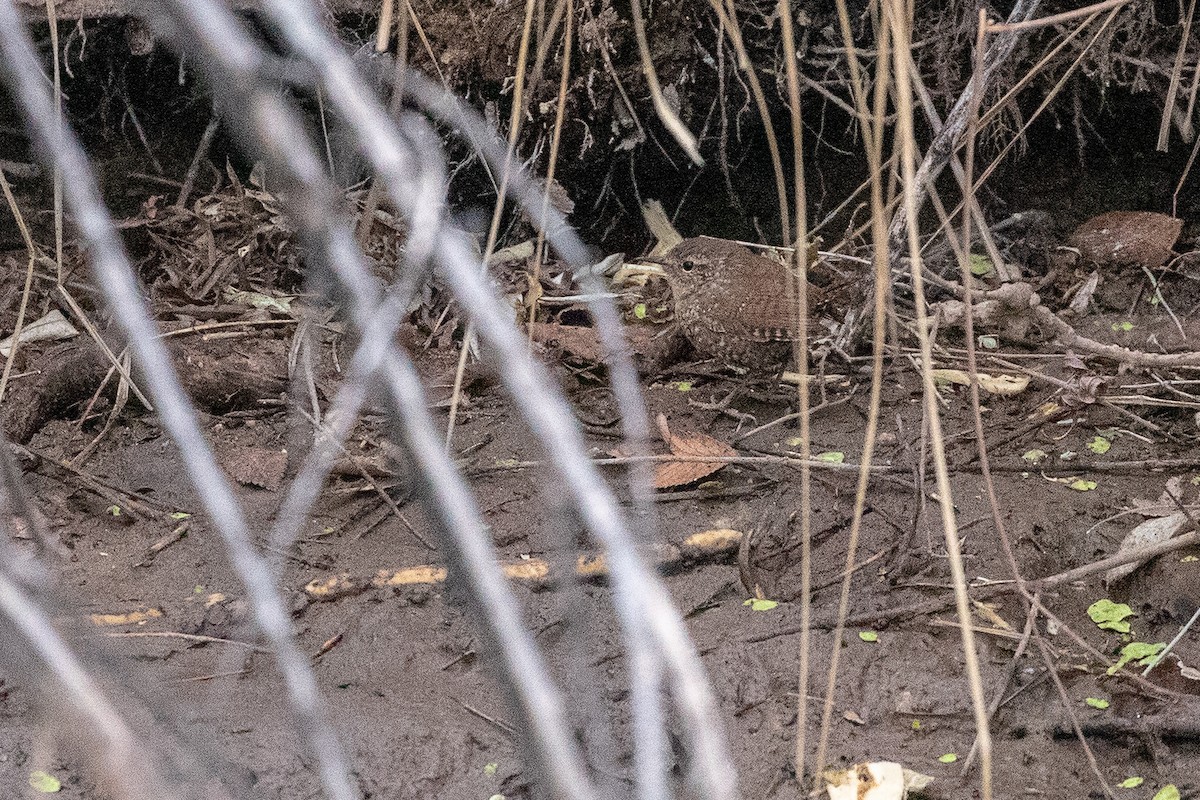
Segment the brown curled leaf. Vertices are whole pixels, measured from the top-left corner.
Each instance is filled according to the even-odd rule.
[[[660,462],[657,466],[655,476],[655,489],[673,488],[693,483],[713,474],[725,466],[727,462],[719,460],[683,460]],[[670,434],[667,443],[672,455],[694,458],[704,457],[725,458],[736,456],[736,452],[731,446],[702,433],[692,433],[684,435]]]
[[[1071,236],[1070,243],[1079,250],[1084,259],[1102,265],[1159,267],[1175,255],[1172,249],[1182,230],[1182,220],[1164,214],[1151,212],[1110,211],[1091,218],[1078,227]]]

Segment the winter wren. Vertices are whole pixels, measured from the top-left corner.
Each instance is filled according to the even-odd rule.
[[[777,368],[791,359],[791,340],[798,338],[794,316],[795,288],[789,291],[787,269],[779,263],[732,241],[709,238],[690,238],[681,242],[661,260],[674,299],[676,319],[684,335],[701,356],[714,358],[731,366],[760,369]],[[810,294],[818,290],[810,285]]]

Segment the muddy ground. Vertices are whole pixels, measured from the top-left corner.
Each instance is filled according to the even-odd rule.
[[[55,546],[47,558],[64,627],[76,627],[109,685],[152,710],[221,781],[263,798],[314,798],[320,785],[286,712],[271,655],[256,651],[239,583],[189,487],[180,457],[153,413],[97,385],[105,370],[82,336],[64,343],[26,345],[1,412],[34,505]],[[403,570],[441,563],[430,522],[386,448],[387,426],[368,414],[286,565],[282,584],[365,798],[533,797],[503,694],[460,596],[435,573]],[[1200,547],[1170,552],[1108,586],[1101,571],[1047,586],[1038,597],[1052,615],[1037,621],[1045,647],[1019,647],[1027,620],[985,494],[966,389],[949,383],[938,390],[966,571],[972,583],[986,696],[1000,699],[993,721],[996,797],[1103,797],[1074,725],[1077,721],[1104,781],[1144,780],[1117,796],[1144,799],[1171,783],[1187,798],[1200,794],[1199,639],[1193,630],[1146,680],[1104,673],[1127,642],[1169,642],[1200,605]],[[654,519],[633,519],[647,546],[670,542],[689,555],[662,566],[666,582],[703,657],[747,798],[796,798],[791,756],[796,738],[800,497],[795,420],[743,437],[794,410],[794,389],[699,362],[685,348],[645,344],[642,381],[648,410],[678,434],[702,433],[758,459],[657,491]],[[211,441],[259,535],[266,533],[313,431],[287,366],[301,320],[321,303],[306,291],[299,257],[273,197],[250,183],[249,165],[214,157],[186,210],[169,209],[178,185],[132,169],[142,146],[131,138],[113,152],[104,138],[90,142],[157,318],[171,340]],[[1001,515],[1024,578],[1055,576],[1112,555],[1139,521],[1176,510],[1165,489],[1190,509],[1199,501],[1195,369],[1125,365],[1062,347],[1035,323],[1019,334],[998,323],[999,350],[982,352],[980,370],[1032,378],[1024,391],[984,396],[984,421]],[[934,777],[927,796],[971,797],[977,776],[960,777],[975,736],[910,338],[888,355],[876,465],[855,562],[827,760],[834,765],[889,759]],[[1055,209],[1053,223],[1010,243],[1028,281],[1057,312],[1094,268],[1060,259],[1075,224],[1099,210],[1165,207],[1173,184],[1172,161],[1128,158],[1116,136],[1104,157],[1036,151],[999,179],[987,210],[998,220],[1029,207]],[[619,797],[629,779],[627,680],[608,587],[600,577],[577,584],[515,579],[527,622],[566,691],[580,737],[603,787]],[[486,366],[471,365],[453,443],[506,565],[563,559],[556,545],[576,526],[557,507],[559,487]],[[1071,322],[1093,340],[1148,352],[1197,350],[1195,278],[1185,263],[1166,270],[1150,265],[1163,293],[1158,299],[1140,264],[1101,264],[1094,301]],[[43,769],[62,781],[61,797],[103,798],[103,780],[26,676],[0,671],[0,796],[33,796],[28,776]],[[806,730],[814,743],[855,495],[855,473],[829,465],[813,475],[814,665]],[[870,375],[861,337],[853,348],[816,348],[812,451],[857,464],[862,453]],[[610,458],[620,443],[603,371],[590,362],[574,330],[540,334],[537,349],[576,408],[596,458]],[[400,337],[416,358],[440,422],[445,423],[463,322],[435,285]],[[317,398],[328,401],[354,348],[340,317],[322,314],[314,330]],[[615,286],[643,343],[673,335],[668,295],[652,284]],[[863,310],[861,267],[833,260],[833,299],[822,314],[835,323]],[[1088,617],[1088,606],[1106,598],[1132,607],[1129,635],[1102,629]],[[676,222],[686,234],[718,233],[706,221],[720,191],[703,192]],[[646,241],[630,214],[609,214],[592,243]],[[399,233],[381,224],[370,249],[382,278],[392,278]],[[746,548],[688,549],[695,534],[717,530],[752,538]],[[161,151],[165,174],[183,174],[195,137]],[[963,368],[962,336],[947,330],[938,366]],[[86,271],[69,241],[73,289],[94,312]],[[586,315],[552,305],[542,321],[586,330]],[[511,260],[495,270],[503,288],[521,290],[526,264]],[[4,254],[7,287],[24,280],[24,253]],[[32,319],[58,303],[39,279]],[[18,291],[3,296],[3,331],[11,332]],[[613,490],[628,501],[624,471],[608,466]],[[31,533],[19,526],[5,535],[32,552]],[[299,297],[292,306],[263,304],[263,297]],[[546,279],[547,294],[569,292]],[[647,320],[632,311],[649,300]]]
[[[33,500],[63,552],[49,563],[71,616],[151,614],[150,618],[93,617],[110,669],[136,685],[213,759],[217,775],[253,785],[255,797],[311,798],[317,784],[279,701],[281,688],[269,657],[248,648],[244,601],[220,543],[201,517],[154,555],[147,551],[181,523],[167,513],[197,511],[178,456],[153,415],[130,408],[78,467],[87,479],[53,465],[82,451],[103,424],[56,418],[36,431],[22,464]],[[350,465],[331,484],[286,567],[284,582],[303,646],[308,650],[366,797],[524,797],[528,791],[504,700],[457,595],[437,581],[382,588],[364,585],[378,572],[441,562],[423,543],[437,539],[399,474],[377,467],[379,430],[369,422],[351,441],[377,485],[398,503],[403,522]],[[1044,591],[1040,601],[1097,652],[1089,652],[1061,631],[1044,639],[1072,708],[1065,708],[1039,652],[1012,661],[1026,613],[1011,591],[988,596],[977,620],[987,695],[1004,695],[994,723],[998,796],[1098,797],[1098,783],[1070,726],[1076,714],[1109,783],[1140,775],[1148,786],[1196,787],[1200,758],[1192,712],[1200,683],[1180,677],[1179,665],[1197,665],[1200,649],[1193,633],[1147,685],[1103,672],[1124,641],[1088,620],[1087,606],[1106,596],[1134,608],[1133,638],[1149,642],[1170,640],[1200,601],[1200,552],[1194,548],[1162,557],[1110,589],[1095,575]],[[851,595],[853,623],[845,637],[829,753],[837,764],[893,759],[934,777],[933,797],[963,797],[959,774],[974,731],[929,466],[922,467],[920,385],[907,358],[892,360],[885,383],[877,480],[872,480]],[[755,535],[746,564],[761,596],[781,603],[756,611],[736,551],[672,565],[666,581],[700,651],[721,705],[746,797],[797,797],[789,772],[796,725],[798,538],[791,520],[800,504],[797,469],[782,463],[726,467],[702,484],[660,491],[655,522],[639,521],[647,541],[679,544],[697,532],[725,528]],[[985,416],[1002,516],[1025,577],[1050,576],[1114,553],[1139,516],[1112,516],[1161,494],[1168,480],[1181,475],[1185,503],[1195,502],[1194,411],[1134,408],[1160,429],[1151,432],[1111,409],[1087,406],[1066,419],[1031,425],[1028,418],[1074,375],[1062,353],[1041,350],[1004,355],[1040,377],[1018,396],[986,398]],[[558,483],[534,463],[540,456],[484,369],[469,381],[454,440],[504,562],[553,558],[564,520],[547,509]],[[583,697],[602,684],[608,704],[581,709],[576,721],[592,754],[603,752],[602,727],[611,723],[620,741],[627,717],[624,665],[605,584],[591,581],[575,592],[517,582],[527,621],[567,689]],[[724,443],[788,412],[792,392],[762,382],[723,411],[701,408],[747,380],[682,362],[643,380],[649,412],[665,415],[674,431],[701,431]],[[258,526],[265,526],[281,500],[283,464],[296,465],[295,421],[280,404],[204,415],[204,427]],[[983,495],[965,390],[947,386],[942,402],[967,574],[978,586],[1011,578]],[[98,797],[95,783],[78,758],[52,745],[29,685],[8,678],[0,695],[1,781],[18,788],[33,769],[49,769],[63,781],[63,796]],[[817,470],[813,485],[815,664],[826,664],[854,494],[854,473]],[[852,463],[862,450],[868,380],[865,361],[829,358],[812,430],[813,452],[841,452]],[[221,343],[280,373],[293,326],[243,329]],[[422,348],[416,330],[409,331],[441,419],[456,356],[451,348]],[[570,372],[548,351],[590,431],[604,431],[606,390]],[[742,454],[795,452],[794,421],[737,442]],[[348,342],[326,331],[321,344],[327,367]],[[320,592],[309,584],[341,576],[357,587]],[[1095,489],[1082,492],[1056,481],[1062,477],[1095,479]],[[601,458],[617,445],[611,434],[589,438]],[[1115,384],[1147,384],[1148,376],[1132,372],[1110,377]],[[1153,311],[1128,316],[1137,330],[1153,325]],[[1034,448],[1048,454],[1041,469],[1020,458]],[[1101,432],[1112,447],[1101,456],[1088,449]],[[623,786],[628,765],[621,759],[608,779]],[[903,613],[902,608],[942,600],[938,610]],[[337,382],[330,367],[317,380],[324,393]],[[612,471],[612,485],[626,495],[621,472]],[[1088,697],[1109,701],[1104,710],[1086,706]],[[233,641],[196,641],[176,635],[198,635]],[[914,490],[923,468],[925,495]]]

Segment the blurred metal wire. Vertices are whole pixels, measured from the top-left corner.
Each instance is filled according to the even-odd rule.
[[[228,126],[246,151],[266,161],[312,254],[310,267],[332,277],[361,339],[346,378],[271,534],[272,544],[288,545],[320,492],[338,446],[352,429],[372,379],[387,387],[398,431],[431,514],[439,523],[445,557],[465,587],[518,714],[530,767],[542,789],[555,798],[590,798],[596,795],[559,694],[496,562],[493,545],[466,483],[444,451],[415,369],[406,353],[394,347],[394,332],[429,263],[435,265],[473,319],[519,412],[563,477],[576,511],[592,536],[605,547],[630,667],[637,797],[670,797],[663,687],[668,688],[684,726],[692,782],[703,796],[717,800],[736,797],[735,777],[712,695],[697,654],[661,580],[642,558],[615,498],[588,459],[580,431],[565,400],[530,353],[461,237],[444,220],[444,173],[436,139],[419,116],[393,121],[308,2],[266,0],[264,7],[282,41],[312,68],[329,102],[349,126],[395,204],[411,223],[406,269],[398,285],[383,293],[371,277],[351,228],[301,118],[263,68],[272,58],[227,9],[212,0],[172,0],[153,18],[180,51],[197,59]],[[298,647],[276,581],[279,573],[250,542],[245,517],[203,437],[148,314],[85,157],[71,133],[60,137],[52,103],[40,76],[38,61],[9,0],[0,0],[0,63],[35,137],[63,171],[66,200],[92,259],[97,282],[140,361],[166,430],[176,441],[211,523],[220,533],[260,628],[272,643],[298,722],[316,762],[327,797],[344,800],[357,796],[345,756],[327,719],[311,668]],[[598,300],[593,312],[612,358],[610,373],[630,437],[644,442],[648,429],[633,365],[621,344],[618,315],[610,302]],[[405,81],[417,104],[454,125],[495,164],[503,164],[503,151],[481,121],[416,74]],[[531,181],[514,181],[517,198],[586,282],[598,280],[586,268],[586,252],[555,211],[544,221],[541,198]],[[0,591],[0,608],[11,617],[29,611],[11,592]],[[634,478],[635,494],[648,510],[648,482]]]
[[[24,497],[19,475],[6,449],[0,453],[0,636],[3,667],[30,685],[37,686],[44,695],[58,701],[51,714],[69,714],[77,724],[81,720],[98,763],[107,764],[110,784],[125,797],[174,800],[189,796],[179,782],[171,780],[161,767],[161,759],[146,756],[154,752],[92,675],[91,671],[51,619],[58,606],[51,594],[52,581],[48,570],[38,560],[14,547],[10,539],[12,520],[20,519],[40,537],[44,535]],[[228,796],[200,776],[198,780],[211,790],[213,800]]]
[[[100,194],[89,162],[75,137],[58,124],[53,103],[42,77],[39,60],[11,1],[0,0],[0,59],[9,86],[35,140],[62,171],[65,202],[88,249],[96,283],[142,365],[149,389],[164,426],[177,444],[200,502],[226,545],[231,565],[242,583],[259,628],[271,642],[287,688],[289,702],[300,719],[301,728],[316,759],[327,793],[335,800],[350,800],[357,796],[341,746],[328,723],[311,666],[295,640],[287,608],[267,562],[251,542],[245,516],[200,429],[192,407],[171,364],[170,357],[147,310],[128,259]]]

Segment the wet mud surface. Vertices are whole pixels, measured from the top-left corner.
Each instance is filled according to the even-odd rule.
[[[672,331],[669,291],[645,277],[617,283],[649,414],[689,441],[732,449],[739,459],[689,480],[660,479],[652,516],[635,513],[623,464],[604,467],[701,654],[747,799],[801,798],[792,760],[798,731],[801,573],[807,565],[814,585],[812,651],[805,729],[810,761],[820,734],[827,665],[840,657],[825,759],[832,767],[887,759],[933,777],[927,797],[976,797],[977,771],[961,777],[976,735],[913,343],[911,292],[899,296],[900,342],[885,364],[879,434],[857,550],[846,563],[871,380],[862,333],[815,353],[811,450],[827,460],[812,470],[812,560],[802,562],[797,421],[746,434],[795,411],[795,387],[698,363]],[[1200,504],[1195,365],[1134,364],[1057,343],[1045,325],[1000,303],[980,322],[981,371],[1031,380],[1015,394],[983,394],[983,417],[998,508],[1016,564],[1044,609],[1027,641],[1028,612],[987,500],[967,388],[949,381],[938,387],[952,488],[993,741],[995,797],[1102,798],[1101,782],[1145,781],[1116,795],[1147,800],[1168,783],[1190,798],[1200,794],[1200,635],[1193,629],[1143,682],[1140,666],[1105,674],[1129,642],[1168,643],[1200,606],[1200,547],[1175,549],[1107,586],[1104,571],[1083,569],[1115,553],[1138,523]],[[109,365],[84,336],[21,347],[0,419],[49,547],[42,552],[56,620],[88,655],[90,667],[152,745],[189,760],[240,796],[290,800],[320,796],[320,782],[288,709],[280,675],[251,622],[245,594],[214,525],[201,513],[180,454],[154,413],[104,380]],[[120,69],[78,69],[68,114],[93,126],[87,144],[155,314],[219,462],[231,477],[255,535],[265,537],[312,439],[314,407],[327,408],[356,344],[344,319],[313,295],[279,200],[257,182],[221,132],[182,209],[172,205],[211,108],[170,58],[130,59],[118,44]],[[352,437],[295,547],[276,555],[291,617],[364,798],[536,798],[511,709],[473,615],[439,554],[437,535],[374,407]],[[779,213],[762,136],[715,22],[663,5],[650,39],[656,64],[707,149],[707,172],[691,171],[654,120],[628,22],[607,5],[578,11],[583,55],[573,79],[559,182],[589,243],[638,253],[649,239],[633,198],[661,197],[684,234],[768,238]],[[1173,260],[1195,243],[1193,191],[1179,197],[1184,239],[1146,243],[1142,264],[1093,264],[1068,258],[1073,226],[1104,210],[1169,208],[1188,148],[1157,155],[1127,118],[1158,119],[1137,102],[1106,108],[1103,143],[1060,119],[1039,122],[1014,170],[997,175],[988,218],[1049,207],[1059,218],[1001,243],[1029,289],[1091,342],[1153,354],[1197,351],[1195,262]],[[572,723],[605,797],[628,796],[631,774],[627,659],[603,574],[571,579],[566,541],[596,556],[491,369],[469,360],[452,443],[535,638],[565,694]],[[62,780],[62,798],[106,798],[117,783],[64,709],[39,701],[39,681],[0,666],[0,797],[34,797],[29,774],[42,769]],[[456,2],[424,14],[438,58],[411,44],[413,64],[445,75],[493,119],[504,119],[521,9]],[[615,412],[586,312],[543,272],[542,302],[529,338],[572,403],[596,460],[623,460]],[[438,423],[445,426],[464,321],[437,281],[425,287],[398,341],[413,353]],[[863,178],[861,143],[836,139],[837,113],[826,109],[808,172],[829,243],[854,224],[831,213]],[[850,258],[820,262],[828,295],[815,335],[866,312],[867,268]],[[522,153],[546,151],[558,78],[549,66],[533,85]],[[382,211],[366,248],[379,279],[394,282],[402,259],[404,226]],[[24,251],[1,254],[0,331],[12,332],[27,264]],[[52,237],[49,180],[36,171],[15,185],[41,243]],[[340,150],[336,125],[329,153],[353,210],[366,206],[363,164]],[[83,259],[68,241],[67,286],[109,334]],[[454,187],[466,221],[494,198],[491,179],[468,172]],[[938,367],[965,369],[962,333],[950,314],[940,318]],[[499,290],[520,305],[532,270],[522,258],[493,269]],[[1102,598],[1131,606],[1128,634],[1099,628],[1087,609]],[[23,165],[35,158],[25,134],[5,128],[0,149]],[[28,320],[55,306],[42,263]],[[4,532],[23,553],[37,551],[32,527],[18,520]],[[834,642],[842,577],[851,574],[847,630]],[[781,68],[773,35],[751,45],[756,63]],[[923,57],[944,65],[952,37],[930,37]],[[315,355],[308,386],[298,330],[304,323]],[[957,266],[935,245],[930,268],[954,279]],[[151,133],[148,145],[124,128],[135,108]],[[673,767],[682,776],[690,756],[674,739]],[[21,243],[5,215],[0,245]],[[771,32],[771,3],[754,23]],[[846,250],[870,257],[857,239]]]
[[[310,653],[334,723],[355,765],[365,797],[531,797],[506,702],[451,578],[322,595],[309,582],[441,563],[419,540],[437,541],[418,503],[408,502],[402,470],[374,481],[400,505],[403,523],[361,476],[336,476],[287,561],[283,581],[303,648]],[[297,741],[269,654],[255,652],[242,590],[228,567],[222,544],[200,516],[179,539],[151,556],[147,549],[179,524],[169,517],[113,516],[112,504],[44,460],[25,464],[35,502],[63,553],[49,564],[71,616],[152,612],[146,620],[83,619],[113,669],[210,756],[218,777],[253,786],[254,797],[312,797],[317,780]],[[960,797],[959,771],[975,737],[960,640],[949,591],[949,570],[928,466],[924,496],[915,490],[921,449],[919,386],[910,369],[896,366],[886,376],[878,464],[885,468],[870,484],[850,594],[852,619],[843,640],[828,752],[831,764],[890,759],[936,777],[932,796]],[[747,553],[730,551],[672,565],[666,582],[687,623],[717,694],[746,797],[798,797],[790,767],[796,734],[799,576],[799,471],[781,463],[726,466],[702,485],[662,492],[654,520],[634,519],[646,542],[680,543],[697,532],[724,528],[754,535]],[[1188,784],[1200,764],[1194,730],[1119,732],[1111,723],[1171,719],[1172,709],[1194,708],[1200,684],[1158,669],[1154,683],[1171,688],[1158,698],[1128,678],[1104,676],[1105,663],[1062,631],[1043,639],[1072,705],[1067,711],[1034,645],[1012,661],[1025,624],[1024,606],[1014,592],[981,596],[975,618],[985,691],[1005,697],[992,723],[998,796],[1083,796],[1097,787],[1070,721],[1096,726],[1087,738],[1107,779]],[[1189,457],[1190,450],[1149,443],[1099,412],[1072,425],[1046,424],[993,449],[996,492],[1016,557],[1027,579],[1055,575],[1117,551],[1131,517],[1102,522],[1140,499],[1155,500],[1172,474],[1185,475],[1186,503],[1195,499],[1190,469],[1121,468],[1122,462]],[[592,758],[617,751],[610,780],[619,788],[628,776],[626,664],[603,580],[516,582],[526,621],[570,696],[575,723]],[[552,510],[558,483],[534,463],[540,456],[495,387],[468,394],[455,437],[503,562],[564,559],[556,545],[574,523]],[[1163,556],[1107,591],[1099,574],[1043,591],[1040,602],[1098,652],[1112,659],[1123,640],[1090,622],[1085,609],[1102,596],[1131,604],[1138,641],[1169,639],[1200,601],[1200,566],[1195,548]],[[814,470],[812,503],[814,616],[809,742],[815,741],[854,497],[854,472]],[[196,511],[179,455],[150,415],[133,415],[115,427],[85,465],[94,479],[139,495],[155,510]],[[964,388],[943,391],[947,445],[967,575],[976,585],[1011,579],[984,495]],[[64,796],[100,797],[92,780],[31,706],[32,687],[7,681],[0,699],[1,781],[17,787],[34,768],[50,768],[65,780]],[[718,377],[645,381],[648,408],[683,429],[730,441],[754,423],[693,405],[722,397],[737,379]],[[825,405],[813,417],[813,452],[840,452],[854,462],[864,442],[866,376],[859,366],[828,378]],[[287,451],[288,415],[272,411],[244,417],[206,417],[206,429],[222,462],[244,464],[255,454]],[[1027,426],[1025,416],[1055,390],[1032,388],[1024,395],[987,401],[986,426],[996,441]],[[89,440],[68,421],[54,421],[29,443],[36,452],[66,456]],[[269,520],[287,488],[245,478],[239,493],[255,521]],[[794,453],[796,430],[785,423],[739,443],[740,453]],[[787,412],[787,402],[742,398],[731,406],[761,424]],[[452,367],[452,355],[430,351],[421,366],[434,388]],[[1194,437],[1190,418],[1157,418],[1182,438]],[[1097,488],[1079,492],[1050,478],[1093,476]],[[1193,637],[1175,650],[1183,665],[1195,665],[1200,654]],[[763,598],[783,601],[769,610],[753,610],[747,573]],[[1103,458],[1087,450],[1100,428],[1114,437]],[[1019,458],[1036,447],[1050,456],[1044,473]],[[612,449],[615,439],[591,436],[598,457]],[[238,346],[251,352],[273,340],[249,337]],[[614,489],[627,495],[621,470],[609,468]],[[939,610],[898,611],[927,601],[943,601]],[[1037,368],[1052,375],[1063,359],[1048,357]],[[1105,711],[1086,706],[1087,697],[1109,700]],[[1107,463],[1113,471],[1090,473],[1087,462]],[[351,443],[366,453],[371,433]]]

